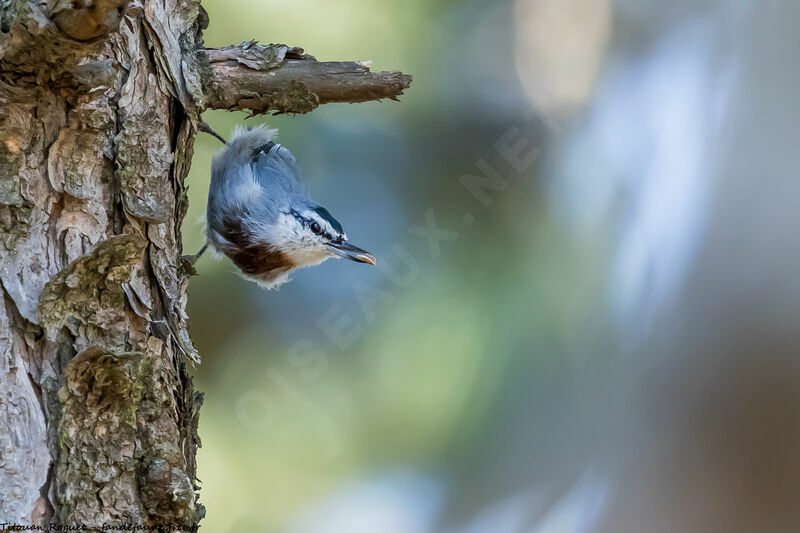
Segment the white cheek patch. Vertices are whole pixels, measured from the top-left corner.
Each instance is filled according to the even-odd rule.
[[[318,264],[332,256],[326,246],[318,236],[314,235],[291,215],[283,213],[279,215],[277,223],[270,229],[271,233],[268,240],[276,248],[290,257],[297,267],[303,267]]]
[[[289,246],[293,243],[297,242],[301,239],[301,235],[302,228],[293,216],[282,213],[278,216],[277,222],[270,229],[270,234],[268,241],[277,247],[282,249]]]
[[[331,254],[326,250],[299,250],[289,254],[292,259],[295,263],[297,268],[307,267],[316,265],[330,258]]]

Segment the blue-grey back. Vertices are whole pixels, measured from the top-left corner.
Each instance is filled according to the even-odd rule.
[[[263,127],[258,127],[251,130],[237,129],[225,148],[213,157],[207,212],[208,229],[220,233],[224,223],[223,216],[238,216],[243,224],[257,230],[255,226],[272,221],[289,206],[309,199],[308,191],[302,181],[301,171],[290,151],[272,140],[276,132]],[[215,244],[215,235],[209,230],[209,239]]]

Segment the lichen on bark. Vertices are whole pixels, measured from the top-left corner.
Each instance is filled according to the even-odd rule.
[[[201,34],[209,21],[198,0],[0,0],[0,469],[0,522],[43,526],[51,521],[84,524],[93,531],[105,524],[183,524],[193,530],[204,514],[195,483],[198,411],[203,395],[194,391],[185,361],[200,362],[188,333],[186,306],[188,272],[182,266],[180,228],[187,209],[186,184],[200,112],[207,108],[247,109],[255,114],[269,112],[305,113],[324,103],[395,99],[410,83],[410,76],[397,72],[373,72],[361,62],[318,62],[300,48],[251,42],[216,50],[204,49]]]
[[[180,445],[180,428],[172,414],[177,410],[171,390],[174,386],[165,370],[160,352],[164,347],[157,341],[151,341],[146,352],[110,352],[100,347],[91,347],[74,357],[66,367],[64,384],[57,393],[63,414],[58,427],[58,457],[56,463],[56,499],[61,520],[87,524],[102,524],[111,516],[131,523],[156,525],[162,522],[191,525],[197,521],[193,481],[185,472],[186,464]]]
[[[193,389],[183,358],[199,360],[189,338],[185,308],[187,278],[177,267],[181,255],[180,226],[185,210],[185,185],[197,117],[198,76],[187,65],[198,64],[196,49],[201,48],[198,0],[165,0],[78,2],[13,1],[0,3],[0,291],[1,385],[6,395],[0,398],[0,435],[20,436],[0,439],[0,521],[34,525],[81,522],[91,527],[124,522],[196,524],[204,512],[196,497],[197,411],[201,398]]]
[[[134,277],[142,275],[141,264],[146,243],[145,239],[132,235],[124,235],[106,239],[91,253],[76,260],[62,270],[46,285],[39,298],[39,323],[45,330],[48,340],[54,341],[60,329],[65,326],[75,338],[78,350],[96,344],[111,348],[125,349],[127,345],[140,345],[147,340],[130,338],[139,328],[130,321],[142,319],[126,310],[124,285],[131,283]]]

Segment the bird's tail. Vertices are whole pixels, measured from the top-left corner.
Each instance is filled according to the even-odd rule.
[[[278,130],[261,125],[251,129],[242,127],[237,125],[234,129],[231,137],[223,149],[215,154],[212,164],[212,171],[216,168],[224,172],[224,168],[232,164],[243,165],[251,162],[256,154],[262,151],[268,152],[275,144],[273,140],[277,135]]]
[[[247,128],[236,124],[233,130],[232,136],[228,144],[232,148],[244,153],[250,153],[261,148],[266,144],[277,138],[278,130],[270,128],[265,125],[260,125],[253,128]]]

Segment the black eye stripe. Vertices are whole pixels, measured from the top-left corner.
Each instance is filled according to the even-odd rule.
[[[289,213],[303,226],[315,233],[326,238],[332,242],[341,242],[342,240],[341,234],[333,235],[323,229],[323,225],[316,220],[308,218],[306,218],[297,211],[293,209],[290,209]],[[311,226],[315,224],[318,225],[320,230],[318,234]]]
[[[307,225],[309,221],[305,218],[297,211],[291,208],[290,213],[301,225],[306,226],[308,226]]]
[[[327,221],[336,232],[340,234],[343,233],[343,229],[340,223],[323,207],[315,208],[315,212],[322,218]]]

